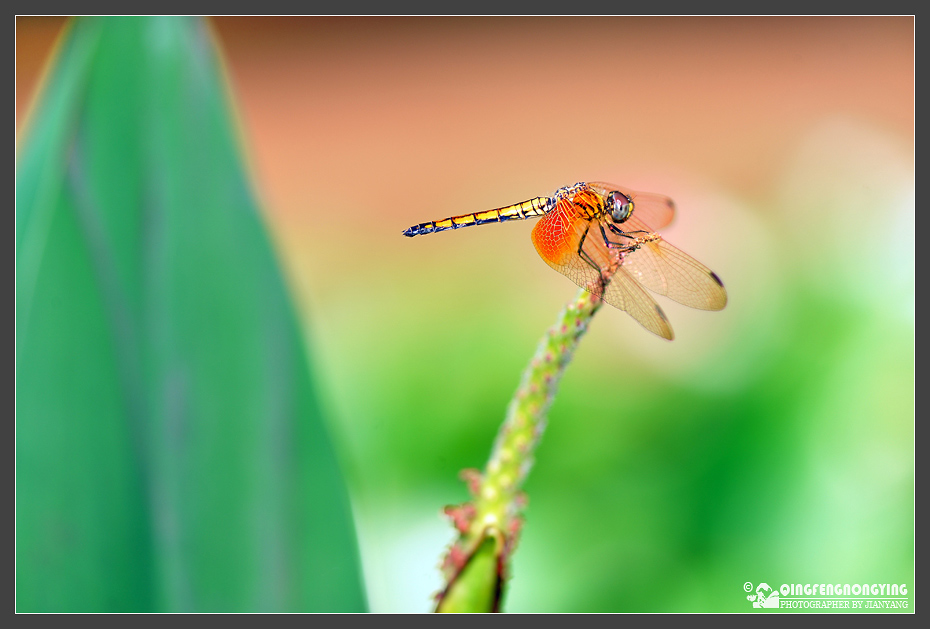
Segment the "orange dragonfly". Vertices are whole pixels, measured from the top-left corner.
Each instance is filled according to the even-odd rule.
[[[669,340],[673,338],[672,329],[665,314],[646,289],[690,307],[706,310],[720,310],[727,304],[727,295],[721,279],[707,267],[667,242],[657,231],[667,226],[674,216],[675,208],[671,199],[661,194],[637,192],[614,184],[583,182],[561,188],[550,197],[539,197],[501,208],[422,223],[404,230],[403,235],[410,237],[470,226],[542,217],[530,233],[536,249],[545,262],[583,288],[629,314],[649,331]]]

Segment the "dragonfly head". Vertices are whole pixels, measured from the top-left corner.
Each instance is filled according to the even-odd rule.
[[[608,208],[612,220],[616,223],[623,223],[629,218],[633,210],[633,204],[631,200],[621,192],[617,191],[611,191],[607,197]]]

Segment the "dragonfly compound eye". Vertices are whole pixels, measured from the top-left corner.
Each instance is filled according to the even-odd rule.
[[[608,205],[612,220],[616,223],[624,223],[630,216],[633,209],[633,205],[630,199],[625,195],[618,191],[611,191],[607,197]]]

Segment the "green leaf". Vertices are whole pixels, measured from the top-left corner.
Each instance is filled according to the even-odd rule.
[[[363,611],[365,605],[347,494],[318,404],[303,342],[278,264],[244,171],[217,57],[205,21],[191,18],[84,18],[73,21],[66,33],[19,156],[16,184],[17,240],[16,335],[17,611]]]

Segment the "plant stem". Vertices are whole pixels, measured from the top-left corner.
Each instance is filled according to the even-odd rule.
[[[450,547],[442,564],[448,585],[440,595],[436,612],[482,612],[499,611],[504,582],[522,524],[521,513],[527,499],[521,488],[533,464],[533,456],[546,425],[547,415],[562,376],[591,319],[603,303],[599,297],[583,289],[563,309],[555,325],[549,328],[541,340],[508,407],[505,420],[498,433],[492,453],[483,473],[476,470],[464,470],[462,474],[473,497],[470,502],[445,508],[460,535]]]

